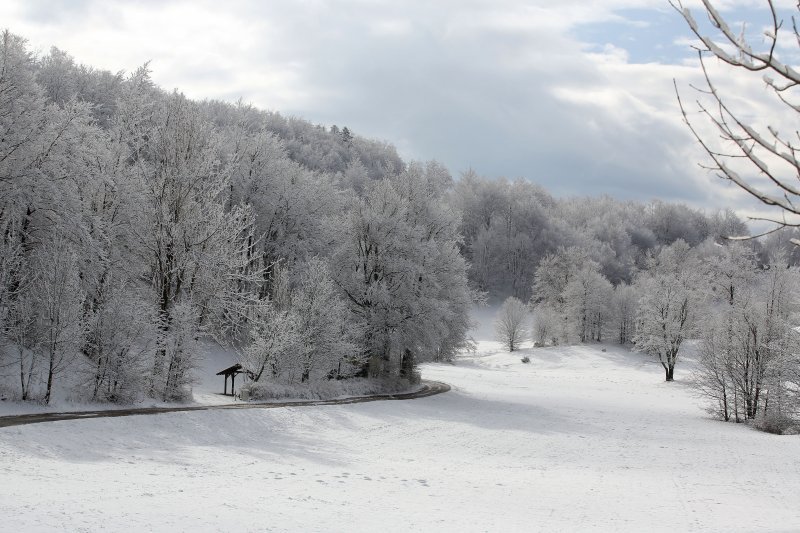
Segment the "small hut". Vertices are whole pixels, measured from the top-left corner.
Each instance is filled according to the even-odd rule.
[[[217,373],[216,375],[223,375],[225,379],[224,386],[224,390],[223,394],[228,396],[227,388],[227,384],[229,376],[231,379],[231,391],[230,395],[235,397],[235,379],[236,375],[243,373],[242,365],[238,363]]]

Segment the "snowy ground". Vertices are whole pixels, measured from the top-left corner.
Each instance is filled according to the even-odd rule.
[[[34,413],[78,411],[108,409],[126,409],[132,407],[149,407],[172,406],[175,405],[151,399],[132,405],[125,404],[119,405],[104,403],[91,403],[74,399],[71,391],[81,378],[79,365],[72,365],[69,370],[57,380],[50,405],[45,406],[35,402],[15,402],[0,395],[0,416]],[[215,374],[221,370],[231,366],[237,362],[236,352],[212,343],[202,345],[202,350],[194,373],[196,381],[192,387],[192,400],[186,403],[192,405],[218,405],[238,402],[234,397],[223,395],[224,377]],[[5,390],[18,390],[17,377],[11,368],[3,368],[0,374],[0,382],[6,385]],[[243,381],[243,377],[239,375],[235,383],[237,392]],[[231,384],[228,379],[228,392]]]
[[[597,346],[529,350],[533,363],[521,364],[520,355],[503,353],[493,342],[480,341],[478,353],[451,365],[427,365],[424,377],[448,382],[455,388],[449,393],[420,400],[326,407],[187,413],[49,423],[0,429],[0,530],[145,530],[440,531],[658,531],[800,531],[800,437],[770,435],[708,419],[684,382],[686,372],[677,371],[678,383],[665,384],[659,366],[611,345],[605,353]]]

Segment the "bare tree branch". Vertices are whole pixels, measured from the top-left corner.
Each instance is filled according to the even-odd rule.
[[[777,53],[779,36],[783,23],[772,0],[765,0],[771,25],[764,33],[765,41],[760,50],[749,42],[744,27],[738,36],[711,0],[702,0],[705,12],[716,36],[706,35],[698,24],[691,11],[684,7],[681,0],[669,0],[672,7],[679,12],[702,45],[696,46],[704,83],[702,87],[689,85],[698,95],[696,102],[696,113],[690,113],[683,100],[676,81],[675,89],[683,120],[713,164],[700,164],[702,168],[716,172],[719,177],[729,181],[763,204],[780,210],[782,217],[750,219],[775,222],[776,230],[785,227],[799,227],[800,223],[788,222],[785,215],[800,215],[800,158],[798,157],[800,134],[794,127],[789,135],[783,134],[773,125],[760,126],[744,119],[742,114],[730,105],[732,97],[722,93],[712,78],[707,65],[707,57],[713,57],[737,71],[754,73],[764,72],[762,80],[780,107],[786,106],[792,113],[800,113],[800,103],[794,103],[792,98],[800,84],[800,72],[781,61]],[[689,119],[694,114],[698,115],[716,130],[717,136],[711,136],[699,127],[696,119]],[[800,49],[800,36],[795,20],[792,16],[792,27],[797,44]],[[756,238],[774,232],[770,230],[751,238]]]

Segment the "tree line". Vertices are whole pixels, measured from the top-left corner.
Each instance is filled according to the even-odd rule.
[[[512,352],[528,337],[537,346],[612,340],[654,357],[663,368],[666,381],[673,381],[678,360],[688,351],[697,359],[690,381],[709,402],[710,411],[726,421],[755,420],[776,430],[785,429],[800,407],[800,322],[797,302],[800,274],[781,252],[761,261],[756,250],[762,248],[753,242],[722,243],[711,239],[693,247],[681,239],[648,255],[643,268],[635,273],[631,284],[623,282],[614,285],[602,274],[600,265],[586,256],[584,249],[564,248],[543,258],[535,274],[530,304],[510,296],[500,309],[495,324],[498,338]],[[533,318],[529,332],[527,323],[530,310]]]
[[[5,31],[0,50],[0,370],[4,396],[49,402],[56,382],[62,378],[81,399],[127,403],[147,396],[168,402],[188,395],[203,339],[215,339],[237,350],[250,379],[300,383],[357,376],[413,378],[418,361],[451,356],[467,343],[468,313],[474,295],[468,285],[456,219],[443,200],[453,180],[439,164],[402,163],[392,146],[263,111],[241,103],[196,102],[154,86],[146,65],[130,74],[101,72],[79,64],[56,48],[40,59],[31,54],[22,38]]]

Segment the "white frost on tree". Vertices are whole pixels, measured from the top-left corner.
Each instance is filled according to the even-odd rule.
[[[637,317],[638,328],[633,338],[636,350],[649,354],[657,358],[664,369],[666,381],[673,381],[675,368],[681,348],[685,340],[693,337],[697,330],[697,317],[702,305],[704,282],[699,263],[687,244],[680,239],[672,245],[662,249],[658,256],[650,261],[649,268],[638,277],[635,287],[640,295]]]
[[[586,342],[591,340],[602,341],[604,331],[610,318],[610,312],[609,305],[613,288],[606,278],[591,266],[587,266],[577,271],[565,287],[563,295],[567,317],[572,326],[574,334],[579,342]]]
[[[559,341],[559,332],[562,325],[562,321],[560,315],[554,310],[546,304],[542,304],[534,308],[533,312],[532,337],[535,343],[539,346],[544,346],[549,343],[555,346]]]
[[[305,265],[298,284],[291,296],[291,310],[295,317],[295,331],[297,342],[292,358],[292,374],[299,377],[299,382],[317,381],[321,379],[335,377],[347,377],[360,367],[361,357],[357,343],[357,332],[349,318],[346,302],[341,298],[332,280],[327,265],[318,259],[313,259]]]
[[[503,304],[496,314],[494,324],[496,339],[504,345],[508,350],[512,352],[518,349],[521,343],[526,339],[527,335],[526,321],[528,316],[528,310],[524,303],[515,297],[510,297],[505,300]]]
[[[782,258],[771,261],[767,270],[758,270],[754,255],[740,246],[731,246],[709,259],[713,284],[716,289],[712,310],[702,325],[699,363],[694,381],[699,390],[712,401],[713,411],[723,419],[738,421],[766,417],[776,420],[784,416],[794,414],[798,406],[796,388],[791,385],[792,377],[797,375],[797,362],[798,340],[793,320],[794,302],[797,289],[797,272],[787,268]]]
[[[416,363],[427,360],[447,359],[458,350],[467,346],[466,333],[470,326],[468,310],[473,298],[466,281],[466,265],[458,249],[459,236],[452,214],[442,208],[440,200],[445,192],[449,175],[442,175],[438,166],[413,165],[395,180],[380,182],[363,198],[356,199],[337,225],[342,229],[333,258],[332,272],[337,285],[347,298],[352,319],[361,332],[361,344],[366,361],[362,374],[410,376]]]
[[[620,344],[627,344],[632,341],[636,331],[636,315],[638,303],[638,296],[635,287],[624,283],[620,283],[614,289],[610,304],[611,330]]]
[[[50,403],[54,380],[72,361],[83,337],[81,318],[81,296],[75,255],[62,237],[57,236],[54,241],[44,246],[36,260],[39,275],[34,282],[33,292],[36,296],[36,306],[40,313],[37,326],[40,342],[43,350],[46,380],[43,402]]]

